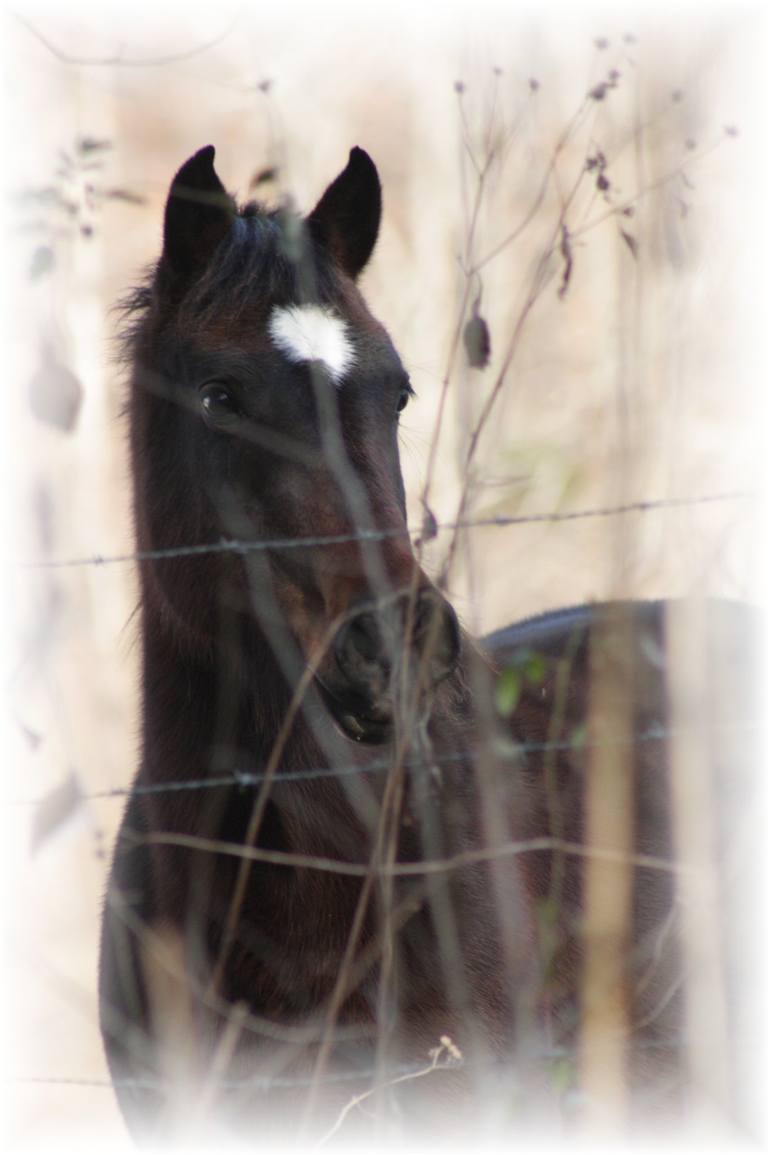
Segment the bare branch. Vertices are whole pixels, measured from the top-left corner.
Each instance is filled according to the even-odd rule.
[[[15,13],[15,19],[62,64],[89,67],[110,67],[114,66],[137,67],[160,67],[189,60],[207,52],[224,42],[234,29],[240,18],[240,14],[231,20],[222,33],[212,39],[183,52],[151,57],[130,58],[120,53],[107,57],[80,57],[66,52],[55,44],[24,16]]]

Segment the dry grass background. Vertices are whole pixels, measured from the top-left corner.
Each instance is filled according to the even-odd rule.
[[[385,195],[384,231],[362,285],[373,312],[386,324],[411,373],[418,397],[403,421],[402,457],[415,525],[436,407],[463,284],[456,256],[464,247],[475,178],[463,141],[456,81],[463,80],[468,141],[478,157],[488,130],[517,127],[490,173],[475,245],[476,258],[489,251],[521,221],[534,201],[560,136],[591,86],[617,67],[618,87],[590,106],[583,126],[560,156],[544,202],[521,237],[484,268],[482,307],[492,335],[492,362],[484,372],[455,366],[430,505],[440,521],[455,516],[467,434],[498,371],[537,257],[559,211],[559,200],[597,144],[608,157],[612,195],[626,199],[649,187],[625,226],[638,242],[635,260],[611,219],[576,241],[569,291],[559,299],[560,264],[529,316],[473,471],[472,515],[523,515],[755,489],[761,456],[756,371],[756,291],[746,267],[759,217],[756,157],[764,146],[757,95],[759,14],[737,8],[644,17],[630,9],[611,18],[576,18],[552,6],[519,18],[479,4],[460,9],[375,4],[365,14],[286,3],[277,10],[222,4],[198,11],[166,8],[75,10],[68,16],[30,7],[6,21],[5,97],[12,133],[10,260],[14,505],[19,523],[12,554],[24,559],[111,555],[131,549],[121,370],[109,357],[116,319],[109,309],[158,251],[163,202],[172,173],[191,152],[211,141],[224,183],[245,199],[255,170],[277,163],[281,185],[264,188],[271,198],[286,190],[307,210],[343,165],[353,143],[367,148],[380,169]],[[133,571],[129,565],[14,571],[14,640],[9,687],[12,746],[6,776],[14,893],[9,985],[12,997],[12,1145],[21,1151],[81,1134],[123,1143],[123,1129],[109,1087],[46,1083],[50,1079],[106,1080],[96,1021],[96,943],[101,894],[121,799],[85,800],[32,851],[35,808],[17,801],[41,798],[73,773],[85,796],[128,784],[134,770],[136,735]],[[620,556],[617,518],[477,530],[464,537],[449,593],[468,627],[481,632],[551,607],[613,595],[645,597],[701,592],[758,600],[751,502],[730,502],[629,515]],[[90,237],[24,194],[52,183],[60,152],[85,136],[112,142],[93,183],[139,193],[141,206],[113,198],[89,213]],[[54,358],[82,385],[82,409],[69,433],[40,421],[30,409],[29,382]],[[569,222],[592,221],[608,207],[588,182]],[[29,264],[40,245],[50,245],[56,263],[32,278]],[[448,542],[440,535],[428,558],[435,572]]]

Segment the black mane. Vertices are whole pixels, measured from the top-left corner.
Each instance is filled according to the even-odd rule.
[[[175,302],[174,316],[181,326],[204,325],[224,315],[235,320],[246,306],[261,298],[278,305],[301,303],[332,304],[341,292],[340,277],[328,252],[314,240],[301,217],[284,208],[268,210],[252,200],[241,207],[232,224],[204,272]],[[118,302],[120,360],[130,362],[135,354],[137,337],[168,294],[175,297],[173,278],[161,260],[149,269],[144,279]],[[166,320],[166,310],[158,312],[161,319]]]

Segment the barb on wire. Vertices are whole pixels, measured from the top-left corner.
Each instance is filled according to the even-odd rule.
[[[325,547],[357,541],[375,542],[400,537],[419,537],[423,529],[394,529],[364,530],[355,533],[287,538],[244,540],[233,539],[105,556],[97,554],[87,557],[30,561],[20,563],[23,569],[48,569],[99,566],[171,559],[221,553],[249,554],[253,552]],[[756,495],[747,490],[682,498],[654,499],[582,510],[511,516],[503,515],[436,523],[436,531],[453,531],[461,529],[506,527],[529,524],[556,523],[707,504],[753,500]]]
[[[81,802],[100,801],[134,796],[262,785],[267,776],[265,772],[234,770],[228,773],[214,776],[186,780],[155,783],[138,783],[124,787],[115,787],[78,796]],[[559,752],[613,745],[637,745],[666,740],[679,734],[679,728],[659,726],[653,726],[635,735],[617,735],[594,742],[583,733],[571,738],[551,741],[511,743],[508,757],[513,758],[532,753]],[[276,784],[331,778],[341,778],[387,772],[392,768],[392,759],[383,757],[367,763],[346,765],[335,767],[324,766],[289,772],[277,771],[273,777]],[[749,722],[741,721],[718,727],[709,727],[709,732],[761,729],[761,721]],[[466,752],[434,756],[437,764],[443,766],[463,761],[470,755]],[[10,800],[5,806],[37,806],[45,799],[36,798]],[[421,758],[404,760],[405,769],[424,764]],[[498,756],[505,756],[506,750],[497,750]]]

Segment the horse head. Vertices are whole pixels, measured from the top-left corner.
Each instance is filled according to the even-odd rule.
[[[254,623],[275,649],[286,649],[287,634],[331,714],[348,738],[379,743],[390,739],[399,700],[426,703],[459,661],[460,633],[454,612],[418,565],[409,540],[398,448],[398,419],[413,393],[407,373],[384,327],[372,316],[355,282],[375,248],[381,213],[381,190],[376,168],[364,150],[353,148],[347,166],[304,220],[287,207],[266,211],[253,204],[239,210],[214,170],[214,149],[207,146],[185,163],[174,178],[166,205],[162,256],[143,301],[144,315],[134,334],[135,375],[132,431],[140,546],[148,548],[237,540],[245,545],[179,561],[168,557],[155,566],[149,583],[166,619],[194,645],[211,645],[227,612]]]

